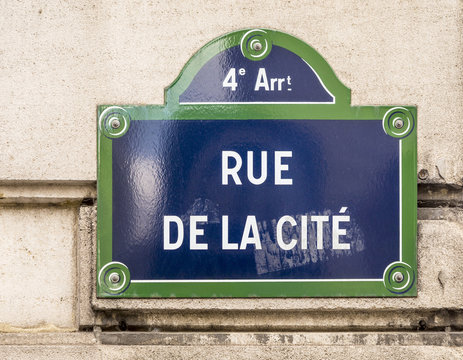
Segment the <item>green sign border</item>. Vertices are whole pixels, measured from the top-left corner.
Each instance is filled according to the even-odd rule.
[[[313,48],[293,36],[273,30],[247,29],[222,36],[207,44],[190,59],[172,85],[165,90],[165,104],[141,106],[103,105],[98,107],[98,190],[97,255],[97,296],[102,298],[207,297],[406,297],[416,296],[417,274],[416,246],[417,204],[417,109],[413,106],[350,106],[350,90],[340,82],[329,65]],[[130,279],[130,270],[123,264],[112,261],[112,138],[123,136],[127,132],[132,121],[147,120],[203,120],[207,119],[222,120],[232,119],[237,120],[259,119],[346,120],[382,121],[384,129],[388,135],[398,138],[401,144],[401,186],[401,224],[401,260],[385,268],[383,279],[371,280],[339,280],[219,281],[139,281]],[[235,46],[241,46],[245,56],[252,56],[252,49],[243,49],[242,39],[251,33],[255,34],[260,41],[286,48],[301,57],[313,68],[327,88],[335,97],[335,104],[201,104],[189,105],[179,104],[179,95],[186,89],[202,66],[218,53]],[[395,127],[397,120],[402,120],[403,128]],[[115,121],[119,122],[117,129],[110,125]],[[268,54],[268,48],[266,53],[261,54],[262,59]]]

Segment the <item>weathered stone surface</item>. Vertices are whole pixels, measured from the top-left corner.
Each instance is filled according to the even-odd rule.
[[[435,184],[430,185],[428,184],[420,184],[418,187],[418,201],[419,211],[423,212],[428,209],[433,208],[438,210],[441,208],[454,207],[456,211],[460,211],[463,206],[463,187],[458,186]]]
[[[229,0],[218,2],[204,0],[197,2],[172,1],[168,2],[148,1],[133,3],[106,0],[95,3],[86,0],[67,2],[42,0],[33,2],[5,2],[2,7],[2,21],[0,25],[0,103],[2,110],[0,117],[0,131],[4,140],[0,145],[1,179],[52,180],[96,180],[96,105],[101,104],[163,104],[163,89],[173,81],[189,58],[202,46],[219,35],[242,28],[258,26],[281,30],[295,35],[310,44],[323,55],[341,80],[352,89],[352,104],[357,105],[418,105],[419,167],[429,170],[428,182],[461,183],[463,175],[463,152],[454,150],[463,148],[462,55],[462,2],[457,0],[437,2],[431,0],[370,2],[360,0],[340,1],[275,1],[271,6],[264,0]]]
[[[251,311],[235,309],[229,310],[206,309],[201,311],[188,309],[172,311],[158,310],[141,310],[96,312],[96,324],[106,329],[142,329],[156,331],[307,331],[331,331],[335,329],[339,331],[385,331],[430,329],[443,331],[446,327],[458,330],[463,330],[463,313],[443,310],[433,311],[425,311],[421,310],[413,311],[402,309],[387,311],[382,311],[378,309],[352,310],[341,307],[333,310],[320,309],[322,310],[266,309],[263,304],[261,309],[256,309]]]
[[[75,285],[75,228],[77,224],[77,208],[37,206],[19,206],[12,207],[1,207],[0,213],[0,280],[3,289],[0,293],[0,331],[21,331],[17,328],[34,328],[38,331],[56,331],[60,328],[75,329],[75,300],[76,296]]]
[[[252,346],[245,345],[229,346],[90,346],[81,345],[77,346],[29,346],[3,346],[1,355],[3,359],[34,360],[68,360],[81,359],[102,360],[107,359],[120,360],[135,359],[139,360],[146,359],[245,359],[300,359],[304,358],[317,359],[351,359],[364,358],[374,360],[394,359],[401,360],[459,360],[463,355],[463,349],[457,348],[429,346],[425,347],[415,346],[404,347],[400,346],[374,346],[370,347],[360,346]]]
[[[258,346],[284,346],[288,345],[307,346],[324,346],[328,345],[345,346],[353,345],[358,346],[438,346],[463,347],[463,332],[437,332],[425,331],[403,332],[286,332],[282,333],[274,332],[144,332],[135,331],[115,332],[95,331],[91,332],[34,333],[0,333],[0,346],[11,345],[93,345],[97,344],[106,345],[151,345],[174,346],[235,346],[239,345]]]
[[[98,344],[94,332],[50,332],[46,333],[28,332],[22,332],[18,333],[0,333],[0,351],[4,345],[74,345],[89,345]]]
[[[397,346],[440,346],[463,347],[463,332],[385,332],[381,333],[375,332],[296,332],[280,333],[276,332],[252,333],[229,333],[179,332],[173,333],[151,332],[101,332],[97,336],[99,343],[107,345],[164,345],[168,346],[181,345],[206,345],[211,346],[215,345],[232,346],[240,345],[257,346],[284,346],[289,345],[304,346],[322,346],[327,345],[344,346],[353,345],[376,346],[382,345]]]
[[[244,345],[246,346],[220,347],[207,346],[193,347],[174,346],[170,347],[143,346],[123,347],[118,346],[110,347],[100,347],[101,353],[104,358],[119,359],[151,359],[155,358],[170,359],[195,359],[199,358],[216,359],[284,359],[301,359],[305,358],[316,359],[353,359],[364,358],[374,360],[394,359],[401,360],[421,360],[425,359],[434,360],[438,359],[447,360],[460,359],[463,355],[463,349],[440,347],[397,347],[379,346],[375,347],[341,346],[283,346],[279,347],[271,346],[262,347]]]
[[[463,354],[461,333],[339,333],[156,333],[118,333],[103,333],[95,337],[94,333],[60,334],[14,334],[0,335],[0,358],[11,359],[90,359],[94,360],[107,359],[277,359],[309,358],[314,359],[340,359],[353,358],[382,359],[386,358],[401,359],[460,359]],[[113,342],[107,341],[112,337],[123,341]]]
[[[103,357],[100,350],[96,346],[82,345],[56,345],[52,346],[48,345],[41,346],[33,345],[18,345],[14,346],[8,345],[0,347],[1,352],[0,357],[2,359],[33,360],[96,360],[109,359],[109,357]]]
[[[63,205],[70,204],[79,205],[83,199],[88,199],[92,201],[96,196],[96,188],[94,182],[74,183],[62,183],[29,183],[25,182],[17,183],[11,183],[7,182],[7,184],[0,184],[0,204],[58,204]]]
[[[79,225],[77,237],[77,267],[78,313],[78,324],[82,326],[94,326],[95,315],[92,308],[92,299],[94,295],[96,279],[94,268],[96,254],[94,241],[88,241],[88,239],[95,239],[96,235],[96,206],[81,206],[79,212]]]

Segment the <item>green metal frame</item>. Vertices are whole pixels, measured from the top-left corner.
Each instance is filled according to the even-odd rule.
[[[350,106],[350,90],[340,82],[327,62],[312,48],[302,41],[290,35],[276,31],[265,30],[267,38],[275,45],[286,48],[301,57],[313,68],[336,99],[335,104],[228,104],[214,105],[210,104],[188,105],[179,104],[179,96],[188,86],[196,74],[207,61],[225,49],[239,45],[243,36],[251,30],[247,29],[222,36],[207,44],[193,56],[170,87],[165,90],[165,104],[141,106],[98,105],[98,211],[97,236],[97,296],[104,298],[199,297],[381,297],[416,296],[416,274],[417,270],[416,251],[417,196],[416,168],[417,162],[417,108],[412,106]],[[112,133],[102,116],[112,110],[123,125],[132,121],[161,120],[202,120],[206,119],[223,120],[231,119],[240,120],[256,119],[351,120],[382,121],[386,132],[391,136],[400,138],[401,148],[401,257],[400,262],[385,270],[384,278],[376,280],[296,281],[212,281],[208,282],[186,281],[164,282],[142,282],[130,279],[130,271],[122,264],[112,262],[112,137],[124,136]],[[399,117],[406,122],[404,127],[411,126],[405,136],[396,134],[391,124]],[[124,277],[126,283],[113,285],[108,281],[108,276],[115,272]],[[402,272],[405,278],[401,283],[395,283],[391,272]],[[405,291],[399,290],[406,281],[410,286]]]

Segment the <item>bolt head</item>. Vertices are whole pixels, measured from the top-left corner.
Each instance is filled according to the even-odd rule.
[[[404,124],[404,123],[403,119],[399,118],[395,120],[394,120],[393,124],[395,128],[399,129],[403,128]]]
[[[394,281],[398,283],[402,282],[404,279],[404,277],[402,273],[400,272],[396,272],[393,276]]]
[[[253,44],[253,50],[258,51],[262,50],[262,44],[259,42],[257,42]]]
[[[428,178],[429,174],[427,170],[425,169],[421,169],[418,174],[419,179],[422,180],[426,180]]]
[[[121,125],[120,121],[117,119],[115,119],[111,121],[111,127],[114,129],[118,129]]]
[[[115,284],[119,283],[120,279],[120,275],[117,273],[112,273],[111,275],[110,273],[109,279],[111,282],[111,283]]]

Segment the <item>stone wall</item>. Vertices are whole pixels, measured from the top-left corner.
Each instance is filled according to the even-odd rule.
[[[463,191],[463,45],[463,3],[457,0],[429,1],[255,1],[110,1],[1,1],[0,44],[0,222],[0,279],[3,285],[0,295],[0,358],[32,359],[183,358],[342,358],[351,357],[413,359],[458,359],[463,357]],[[95,297],[96,149],[96,107],[100,104],[163,104],[163,89],[173,81],[191,56],[204,44],[222,34],[247,27],[271,28],[297,36],[315,48],[330,64],[341,81],[352,90],[352,105],[416,105],[418,109],[418,294],[417,298],[205,299],[104,300]]]

